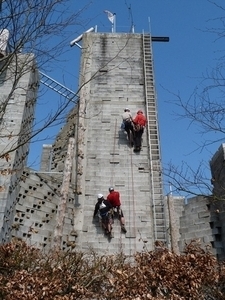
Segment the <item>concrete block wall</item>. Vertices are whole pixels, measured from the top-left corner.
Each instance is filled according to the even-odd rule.
[[[40,171],[45,172],[50,172],[51,170],[52,154],[52,145],[50,144],[43,144],[42,154],[41,156]]]
[[[212,246],[216,249],[216,253],[217,257],[221,260],[225,260],[225,201],[221,200],[215,201],[213,197],[210,197],[209,200],[210,200],[210,204],[208,206],[210,210],[211,216],[210,221],[210,225],[214,239],[212,243],[211,241]]]
[[[144,249],[150,250],[154,249],[154,225],[150,187],[150,175],[149,152],[146,130],[143,136],[143,150],[137,155],[128,144],[125,132],[120,128],[122,111],[128,106],[134,115],[138,109],[142,109],[146,114],[143,69],[142,35],[138,34],[113,34],[87,33],[83,38],[80,85],[84,85],[80,92],[80,100],[68,116],[67,121],[59,133],[53,145],[44,145],[41,167],[41,172],[36,173],[32,170],[24,167],[29,149],[28,140],[32,127],[38,81],[38,76],[33,57],[29,55],[19,55],[19,68],[12,63],[0,76],[1,90],[0,107],[8,99],[6,109],[1,109],[0,133],[6,137],[0,140],[0,207],[1,242],[7,242],[13,238],[22,239],[47,251],[51,248],[59,201],[64,165],[69,137],[74,136],[76,140],[75,153],[73,160],[73,168],[63,232],[62,248],[85,250],[90,248],[102,253],[111,254],[122,251],[128,255]],[[225,173],[224,169],[225,145],[223,143],[210,162],[214,187],[214,197],[196,197],[188,200],[188,204],[184,206],[183,199],[174,196],[174,208],[179,244],[181,250],[193,239],[201,240],[203,246],[207,246],[220,259],[225,259],[225,206],[223,201],[215,201],[215,199],[224,199],[224,191]],[[115,218],[113,226],[114,239],[110,240],[106,238],[98,221],[92,219],[97,193],[103,193],[105,197],[111,184],[121,193],[122,206],[126,221],[127,233],[123,234],[120,229],[119,221]],[[12,92],[12,79],[16,67],[22,75],[14,92]],[[168,209],[165,209],[165,219],[168,232],[170,227]],[[14,148],[8,156],[1,156]],[[168,233],[168,245],[170,245],[170,237]],[[52,174],[46,174],[51,168]],[[17,148],[18,144],[24,144]]]
[[[181,250],[184,250],[185,244],[189,244],[192,240],[196,240],[200,241],[202,246],[209,250],[220,259],[224,256],[224,246],[222,240],[222,224],[218,207],[219,203],[212,202],[212,199],[208,197],[200,196],[188,199],[188,203],[185,207],[181,218],[180,219],[180,234],[181,236],[179,244]]]
[[[79,234],[77,247],[82,250],[90,248],[102,253],[113,253],[122,251],[128,255],[147,248],[151,251],[154,247],[154,236],[151,193],[150,188],[150,176],[149,153],[146,130],[143,136],[143,150],[136,155],[129,145],[126,134],[120,127],[122,120],[121,116],[125,107],[129,107],[134,116],[139,108],[145,112],[145,97],[143,81],[143,61],[142,36],[138,34],[107,34],[91,33],[84,36],[82,42],[83,47],[81,67],[82,72],[81,77],[81,84],[86,83],[80,93],[78,130],[81,130],[82,134],[78,135],[78,151],[84,154],[78,165],[80,173],[80,184],[83,190],[77,196],[78,207],[76,211],[80,211],[79,226],[75,227]],[[114,238],[109,241],[101,229],[97,220],[92,220],[94,206],[97,200],[97,194],[101,193],[106,197],[108,193],[108,188],[112,184],[121,194],[121,200],[126,222],[127,234],[122,233],[117,218],[113,226]]]
[[[57,136],[55,141],[52,146],[51,166],[51,170],[54,172],[62,172],[64,168],[64,164],[68,145],[69,137],[73,137],[77,138],[76,135],[76,126],[78,115],[78,105],[76,105],[71,111],[68,115],[65,125],[63,126]],[[74,158],[74,164],[75,162],[75,156]],[[77,148],[76,146],[75,144],[75,148]],[[76,143],[77,145],[77,140]]]
[[[59,134],[53,146],[52,164],[51,168],[53,172],[51,178],[55,179],[56,173],[63,171],[68,139],[70,135],[75,135],[77,141],[76,154],[74,158],[72,183],[75,187],[71,196],[73,203],[69,214],[65,220],[64,244],[69,241],[74,245],[75,239],[77,249],[85,249],[91,247],[96,250],[110,253],[114,253],[123,250],[127,255],[141,250],[145,247],[153,249],[152,206],[150,196],[149,176],[150,176],[148,157],[147,137],[146,132],[143,137],[143,152],[135,156],[129,147],[126,135],[120,128],[122,112],[128,104],[133,112],[141,108],[145,111],[145,104],[143,82],[142,42],[141,35],[123,36],[110,36],[100,35],[96,44],[93,36],[92,44],[84,53],[83,58],[85,62],[82,67],[84,80],[94,77],[81,91],[82,100],[79,104],[79,121],[76,125],[76,113],[70,118]],[[56,210],[59,199],[55,197],[47,203],[47,197],[52,194],[39,183],[37,175],[31,175],[27,168],[20,184],[20,192],[16,200],[16,214],[10,231],[11,237],[23,239],[38,246],[42,246],[46,249],[51,246],[52,233],[55,220],[54,213],[48,209]],[[97,221],[92,222],[93,211],[97,193],[102,192],[106,195],[108,191],[108,186],[113,184],[119,190],[121,194],[128,232],[126,236],[120,232],[119,220],[115,220],[114,227],[114,240],[111,244],[104,235]],[[107,76],[107,85],[101,80],[105,77],[104,72],[99,72],[99,62],[101,66],[108,65]],[[108,44],[109,55],[104,51],[104,59],[99,61],[99,50],[105,48],[105,40]],[[127,60],[127,54],[122,51],[128,52],[132,65]],[[101,105],[100,113],[98,107],[98,100]],[[47,208],[54,203],[54,207]],[[48,179],[45,185],[49,186]],[[81,180],[76,179],[79,175]],[[126,48],[129,40],[128,50]],[[92,97],[93,101],[89,102]]]
[[[140,34],[109,34],[90,33],[84,34],[81,67],[80,85],[85,84],[80,92],[80,101],[68,116],[67,121],[59,133],[53,145],[45,145],[41,165],[41,172],[36,173],[32,170],[24,167],[29,149],[25,137],[29,135],[31,129],[38,82],[37,73],[32,69],[21,78],[21,86],[10,96],[11,85],[8,74],[4,73],[0,79],[3,84],[1,88],[3,97],[1,101],[9,95],[9,109],[5,113],[1,126],[1,133],[6,134],[6,139],[2,139],[0,145],[0,153],[19,143],[25,143],[7,157],[1,157],[0,196],[0,223],[2,224],[1,241],[5,242],[13,238],[18,238],[47,251],[51,248],[56,220],[56,215],[59,202],[64,165],[69,137],[74,135],[76,142],[72,174],[64,226],[62,245],[63,249],[93,249],[97,252],[111,254],[122,251],[128,255],[144,249],[150,250],[154,249],[154,225],[150,184],[151,171],[149,161],[149,151],[146,130],[143,136],[143,150],[139,153],[134,153],[128,143],[126,133],[120,128],[122,111],[128,106],[134,115],[139,108],[145,112],[145,100],[143,70],[142,38]],[[210,198],[196,197],[188,200],[188,204],[184,206],[184,198],[173,197],[176,226],[180,230],[177,236],[181,252],[192,239],[199,239],[203,245],[209,247],[218,258],[225,259],[225,206],[222,201],[215,201]],[[121,194],[122,205],[126,222],[127,234],[121,233],[118,219],[114,220],[113,228],[114,238],[109,241],[104,234],[98,220],[92,218],[96,198],[98,193],[108,194],[108,187],[113,185]],[[224,163],[224,148],[223,144],[211,162],[212,175],[220,182],[214,185],[214,189],[221,197],[225,178],[225,173],[222,167]],[[168,209],[165,209],[165,221],[169,233],[170,224]],[[11,132],[16,133],[16,139],[8,141]],[[168,234],[168,244],[170,247],[170,234]],[[52,174],[46,174],[51,168]]]
[[[222,144],[213,156],[211,160],[210,161],[210,165],[212,177],[211,181],[213,186],[213,194],[215,198],[215,200],[225,200],[225,144]]]
[[[13,60],[7,69],[7,71],[2,73],[0,78],[1,84],[1,94],[0,101],[2,109],[2,115],[0,127],[0,132],[2,137],[0,143],[0,200],[1,204],[0,233],[0,241],[4,242],[9,241],[11,237],[10,232],[11,224],[13,219],[17,196],[19,192],[19,186],[21,174],[26,162],[29,151],[29,140],[31,133],[33,122],[33,117],[36,100],[36,94],[39,83],[39,79],[35,64],[34,57],[31,55],[24,55],[22,54],[18,56],[16,63]]]
[[[219,248],[218,251],[221,253],[217,256],[222,260],[225,260],[225,204],[220,202],[219,215],[219,220],[220,220],[219,224],[215,223],[211,224],[213,225],[213,231],[215,235],[215,242],[216,240],[219,244]],[[216,210],[215,214],[218,214],[218,211]]]
[[[26,167],[23,172],[22,179],[20,186],[20,191],[17,200],[14,219],[11,228],[11,234],[12,238],[25,240],[29,245],[33,245],[48,252],[53,245],[54,232],[56,224],[56,217],[58,206],[60,199],[60,193],[63,174],[60,174],[52,176],[48,174],[39,172],[38,173]],[[75,206],[73,193],[70,189],[67,205],[63,230],[62,250],[66,250],[75,248],[76,237],[76,233],[74,230],[74,222],[75,212],[74,206]]]

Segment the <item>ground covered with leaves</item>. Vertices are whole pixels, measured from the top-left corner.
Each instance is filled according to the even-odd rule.
[[[16,300],[21,299],[49,299],[87,299],[96,300],[100,299],[129,300],[153,299],[194,300],[225,300],[225,264],[217,261],[214,256],[194,243],[188,244],[183,254],[178,255],[163,247],[157,247],[155,251],[138,253],[132,257],[128,258],[121,253],[114,256],[101,256],[90,250],[88,253],[80,252],[52,252],[47,255],[36,249],[28,246],[23,241],[0,246],[0,299]]]

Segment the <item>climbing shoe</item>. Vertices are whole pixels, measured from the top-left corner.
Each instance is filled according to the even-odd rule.
[[[121,225],[121,229],[125,234],[127,231],[124,225]]]

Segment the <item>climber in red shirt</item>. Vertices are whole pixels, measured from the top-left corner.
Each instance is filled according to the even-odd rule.
[[[143,133],[147,122],[146,118],[144,115],[142,110],[138,110],[137,113],[137,114],[133,120],[134,128],[134,150],[135,152],[139,152],[141,150],[142,138]]]
[[[127,231],[125,227],[125,221],[122,209],[121,208],[120,194],[117,190],[116,192],[113,187],[110,187],[109,189],[109,193],[107,197],[107,199],[111,204],[117,211],[118,217],[120,221],[121,229],[125,234]]]

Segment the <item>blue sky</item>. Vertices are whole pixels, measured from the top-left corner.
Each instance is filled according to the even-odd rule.
[[[223,10],[206,0],[112,0],[75,1],[71,0],[68,9],[74,12],[81,10],[85,7],[80,20],[80,24],[71,28],[69,32],[65,33],[65,45],[66,53],[59,57],[57,62],[50,63],[48,70],[41,70],[45,73],[76,92],[79,70],[80,49],[76,47],[70,47],[69,42],[88,29],[93,26],[97,26],[99,32],[111,32],[111,24],[103,11],[108,10],[116,14],[116,32],[129,32],[133,22],[136,33],[151,31],[152,36],[168,36],[170,39],[169,43],[153,43],[153,50],[155,77],[157,97],[161,147],[163,166],[167,165],[170,161],[177,166],[181,166],[183,161],[194,169],[201,163],[205,170],[206,174],[210,179],[208,162],[220,145],[221,141],[214,144],[200,151],[197,146],[207,137],[198,134],[196,126],[189,126],[189,122],[184,119],[178,119],[177,114],[181,109],[174,104],[175,96],[178,92],[185,102],[191,95],[196,86],[200,86],[202,75],[216,65],[218,58],[222,56],[223,47],[222,40],[218,40],[216,35],[210,33],[205,29],[213,27],[213,19],[222,16]],[[58,131],[59,127],[43,132],[39,138],[46,140],[32,143],[28,164],[37,169],[40,160],[42,144],[52,143],[52,138],[45,139],[46,135],[51,138]],[[45,111],[50,110],[54,102],[59,101],[59,95],[47,90],[44,95],[38,100],[36,120],[43,116],[43,106]],[[212,133],[208,138],[214,140],[218,137]],[[222,5],[224,1],[216,0],[217,5]],[[164,182],[168,190],[168,183]]]

